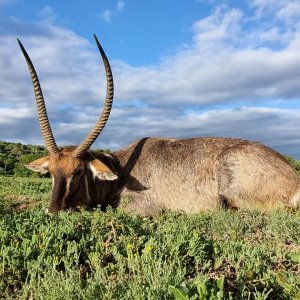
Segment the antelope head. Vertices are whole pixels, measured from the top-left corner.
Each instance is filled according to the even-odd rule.
[[[89,149],[103,129],[109,117],[113,101],[113,78],[110,65],[106,55],[96,36],[94,36],[105,67],[107,87],[103,111],[96,124],[81,144],[76,147],[70,147],[60,150],[57,146],[50,126],[43,95],[39,80],[33,64],[22,43],[18,40],[20,46],[28,66],[32,81],[38,113],[40,127],[44,142],[49,155],[36,160],[24,166],[33,171],[45,174],[50,172],[53,181],[51,198],[49,206],[49,212],[55,212],[66,209],[75,207],[89,201],[88,188],[89,181],[87,177],[89,174],[95,180],[114,180],[118,178],[107,165],[98,159],[94,158]],[[82,189],[86,189],[87,193],[81,193]]]

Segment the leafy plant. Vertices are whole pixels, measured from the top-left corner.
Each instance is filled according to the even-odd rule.
[[[276,274],[276,280],[277,282],[283,289],[284,294],[291,299],[300,299],[300,278],[299,274],[298,276],[295,275],[290,271],[285,272],[281,271]]]
[[[299,284],[299,232],[300,216],[299,212],[277,211],[267,214],[255,211],[235,212],[226,211],[210,212],[188,215],[177,213],[166,213],[153,219],[143,219],[133,214],[129,215],[120,210],[109,209],[105,214],[98,209],[73,213],[65,212],[51,216],[44,213],[51,186],[51,180],[44,178],[0,177],[0,298],[9,299],[146,299],[297,299]],[[25,209],[20,207],[25,203],[29,206]]]
[[[225,277],[221,275],[221,277],[215,280],[206,280],[198,281],[190,285],[183,283],[182,285],[170,286],[169,289],[175,298],[177,300],[197,299],[204,300],[232,299],[232,294],[228,293],[225,297],[224,286],[224,281]]]

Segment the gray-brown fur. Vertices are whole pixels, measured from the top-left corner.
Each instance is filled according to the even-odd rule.
[[[100,205],[104,208],[108,205],[115,207],[120,206],[130,212],[135,212],[143,216],[158,214],[166,210],[194,213],[205,210],[216,210],[222,208],[241,209],[256,208],[266,210],[279,207],[298,208],[300,203],[300,178],[286,160],[280,154],[261,144],[237,139],[219,138],[165,139],[155,138],[145,138],[121,150],[108,154],[97,154],[90,152],[86,153],[85,163],[96,157],[118,174],[118,180],[109,181],[94,179],[92,172],[86,169],[81,178],[74,187],[75,191],[71,194],[73,198],[67,207],[79,205],[93,206]],[[85,194],[87,181],[89,188],[90,199],[87,199]]]
[[[87,150],[100,133],[108,119],[113,99],[113,79],[110,67],[105,53],[95,36],[105,66],[107,82],[107,91],[104,110],[95,127],[78,147],[58,149],[52,135],[40,86],[32,62],[19,40],[20,46],[28,64],[34,87],[42,132],[50,156],[44,157],[30,163],[25,166],[34,171],[44,173],[50,172],[53,179],[53,186],[49,209],[50,213],[83,205],[90,207],[100,205],[104,209],[108,204],[114,207],[121,206],[128,211],[133,211],[141,215],[154,215],[166,210],[181,211],[189,213],[204,210],[214,210],[224,207],[234,209],[259,208],[264,210],[279,207],[298,208],[300,204],[300,178],[286,160],[279,154],[267,147],[260,144],[238,139],[213,138],[173,139],[145,138],[136,142],[124,149],[110,154],[97,154]]]

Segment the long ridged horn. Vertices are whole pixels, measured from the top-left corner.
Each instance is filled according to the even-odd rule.
[[[46,148],[50,155],[55,155],[60,152],[55,142],[48,118],[45,104],[42,91],[37,74],[34,67],[32,62],[24,47],[18,38],[17,40],[22,51],[28,66],[32,81],[38,113],[39,122],[41,131],[45,144]]]
[[[105,126],[108,120],[112,106],[114,89],[112,71],[109,62],[105,53],[95,34],[94,36],[95,40],[102,57],[105,68],[107,86],[106,89],[106,96],[103,110],[101,116],[98,120],[95,127],[93,128],[83,142],[74,150],[73,155],[75,157],[79,157],[90,148],[93,143],[99,135]]]

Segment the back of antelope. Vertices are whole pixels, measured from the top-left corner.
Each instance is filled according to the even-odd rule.
[[[110,64],[96,36],[94,36],[105,66],[107,86],[104,109],[96,125],[83,142],[78,146],[59,149],[56,144],[50,126],[42,92],[35,69],[25,49],[18,39],[19,44],[27,62],[33,83],[41,130],[49,156],[41,158],[25,166],[31,170],[42,173],[50,172],[53,180],[52,194],[49,206],[49,213],[81,206],[93,207],[99,205],[104,209],[107,205],[124,207],[126,211],[135,212],[143,216],[157,214],[167,210],[193,213],[203,210],[215,210],[220,208],[241,209],[258,208],[264,210],[281,207],[297,209],[300,205],[300,178],[286,160],[280,154],[261,144],[244,140],[225,138],[200,138],[180,139],[144,138],[116,152],[108,153],[97,153],[88,150],[101,132],[109,117],[113,100],[113,79]]]

